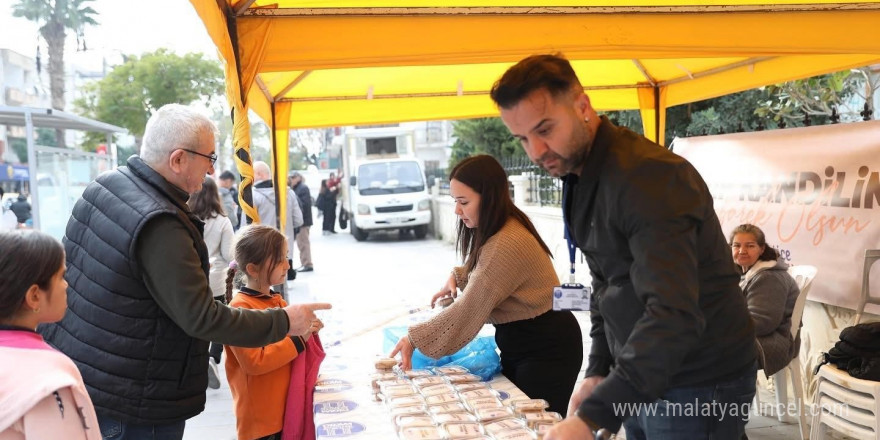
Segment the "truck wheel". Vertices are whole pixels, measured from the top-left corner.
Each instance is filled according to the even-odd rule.
[[[351,229],[351,233],[356,240],[360,242],[366,240],[368,236],[368,233],[355,225],[353,220],[350,225]]]
[[[423,239],[426,237],[428,230],[428,226],[426,225],[419,225],[414,227],[414,233],[416,238],[419,239]]]

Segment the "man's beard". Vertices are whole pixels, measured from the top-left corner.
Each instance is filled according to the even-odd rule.
[[[580,169],[584,166],[592,141],[588,131],[572,140],[573,147],[568,150],[573,152],[571,157],[564,157],[549,149],[539,158],[534,162],[547,172],[553,177],[562,177],[576,171],[579,175]],[[555,168],[551,170],[546,167],[544,163],[555,159],[556,163]]]
[[[574,168],[578,166],[578,161],[571,158],[565,158],[552,151],[549,150],[534,162],[546,171],[553,177],[561,177],[571,173]],[[548,161],[556,161],[556,166],[552,169],[548,169],[544,163]]]

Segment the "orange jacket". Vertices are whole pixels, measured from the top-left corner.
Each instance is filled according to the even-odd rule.
[[[248,348],[227,346],[226,373],[234,401],[238,439],[243,440],[254,439],[281,432],[286,399],[291,376],[292,361],[304,347],[302,339],[298,337],[296,344],[289,336],[277,342],[260,348]],[[280,295],[257,297],[239,291],[230,303],[230,306],[251,309],[265,309],[287,305]]]

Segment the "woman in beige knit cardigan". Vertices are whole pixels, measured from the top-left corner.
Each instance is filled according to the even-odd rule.
[[[583,360],[581,330],[571,311],[551,311],[553,288],[559,281],[550,259],[551,253],[526,215],[514,205],[510,197],[505,171],[492,156],[480,155],[465,159],[454,168],[450,175],[450,192],[455,201],[455,212],[458,217],[457,242],[464,264],[455,268],[444,286],[432,299],[432,307],[439,298],[450,296],[458,299],[431,320],[410,327],[406,336],[400,339],[390,356],[401,354],[401,368],[410,369],[413,351],[417,348],[428,357],[437,358],[455,353],[475,337],[485,323],[492,323],[496,329],[495,339],[501,353],[502,373],[531,398],[543,398],[549,402],[551,410],[564,415]]]

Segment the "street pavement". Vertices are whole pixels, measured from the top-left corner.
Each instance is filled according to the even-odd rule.
[[[372,234],[366,242],[358,242],[345,231],[324,237],[320,230],[320,218],[310,235],[315,272],[300,273],[296,280],[288,283],[288,302],[331,302],[334,310],[319,313],[326,325],[320,335],[328,353],[323,366],[343,365],[348,362],[368,362],[377,356],[384,355],[382,328],[392,324],[396,325],[413,313],[428,306],[430,299],[441,287],[458,259],[454,246],[434,239],[417,240],[410,234],[401,238],[396,232]],[[224,440],[236,438],[235,421],[232,398],[221,362],[221,389],[208,389],[206,408],[202,414],[187,421],[184,440]],[[776,440],[797,438],[797,425],[783,424],[770,417],[752,417],[746,433],[753,439]],[[584,336],[588,333],[589,319],[586,313],[577,312]],[[762,401],[769,402],[774,397],[762,394]],[[585,361],[590,347],[585,339]]]

